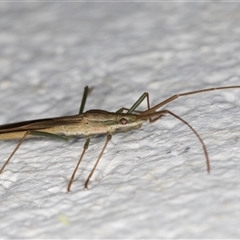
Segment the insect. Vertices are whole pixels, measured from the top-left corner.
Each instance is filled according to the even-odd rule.
[[[124,132],[140,128],[142,124],[148,121],[151,123],[156,121],[166,115],[171,115],[187,125],[199,140],[203,149],[206,161],[207,170],[210,174],[210,162],[206,146],[199,134],[194,129],[189,123],[174,113],[166,109],[162,110],[158,110],[158,109],[180,97],[218,90],[240,88],[240,86],[228,86],[204,89],[176,94],[172,96],[152,107],[150,105],[149,95],[147,92],[143,93],[137,101],[133,104],[131,108],[121,108],[115,112],[110,112],[102,110],[90,110],[83,113],[88,94],[91,90],[87,85],[84,90],[79,112],[77,115],[33,120],[2,125],[0,127],[0,140],[16,139],[20,139],[20,140],[0,170],[0,174],[1,174],[18,149],[27,137],[34,136],[43,136],[56,138],[66,140],[77,135],[84,135],[86,139],[82,152],[76,166],[68,183],[67,192],[69,192],[78,168],[89,145],[91,135],[106,134],[107,136],[105,143],[89,175],[85,182],[84,187],[88,189],[88,184],[113,134],[119,132]],[[147,103],[147,110],[143,111],[137,111],[138,106],[146,99]]]

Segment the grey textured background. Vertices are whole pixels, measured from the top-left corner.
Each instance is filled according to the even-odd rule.
[[[239,140],[240,128],[239,89],[197,95],[176,100],[166,107],[186,120],[196,129],[206,143],[211,161],[212,173],[207,175],[202,146],[189,129],[176,119],[168,116],[153,124],[146,124],[138,131],[114,135],[90,183],[89,190],[84,190],[83,185],[105,141],[105,136],[93,138],[73,184],[71,193],[66,194],[67,185],[83,146],[85,139],[79,138],[66,143],[50,139],[28,140],[21,147],[0,177],[0,238],[44,238],[239,238],[240,186],[240,173]],[[94,90],[88,100],[86,108],[115,111],[121,107],[130,107],[144,91],[149,91],[152,105],[157,103],[176,93],[215,86],[240,85],[240,7],[239,3],[92,3],[8,3],[0,2],[0,120],[1,124],[31,119],[76,114],[78,110],[82,92],[85,85],[94,86]],[[9,155],[18,141],[1,141],[1,165]]]

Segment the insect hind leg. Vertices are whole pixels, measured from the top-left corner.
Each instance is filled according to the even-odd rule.
[[[2,173],[6,166],[14,155],[24,141],[31,132],[30,131],[26,131],[23,136],[20,140],[17,145],[8,158],[5,162],[0,170],[0,174]]]

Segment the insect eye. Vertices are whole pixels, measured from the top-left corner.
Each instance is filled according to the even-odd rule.
[[[121,118],[119,122],[123,125],[126,125],[128,123],[127,119],[123,118]]]

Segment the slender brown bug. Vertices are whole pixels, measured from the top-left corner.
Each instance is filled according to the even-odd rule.
[[[84,185],[87,189],[89,181],[93,174],[101,158],[108,143],[111,139],[113,134],[119,132],[124,132],[140,128],[142,124],[148,121],[151,123],[156,121],[165,115],[171,115],[179,120],[189,127],[199,140],[202,146],[206,160],[207,171],[210,173],[210,163],[206,146],[200,136],[189,123],[174,113],[168,110],[158,110],[158,109],[180,97],[211,91],[227,89],[240,88],[240,86],[230,86],[211,88],[176,94],[172,96],[152,107],[150,107],[149,94],[146,92],[141,95],[139,99],[135,102],[131,108],[122,108],[115,112],[109,112],[102,110],[90,110],[83,113],[89,89],[86,85],[83,95],[78,115],[41,119],[27,121],[2,125],[0,127],[0,139],[4,140],[20,138],[19,142],[8,158],[5,162],[0,170],[0,174],[2,173],[7,164],[27,137],[32,136],[41,136],[52,137],[67,140],[72,137],[78,135],[84,135],[86,139],[81,155],[70,179],[67,189],[69,191],[74,180],[75,174],[86,151],[89,145],[91,135],[106,134],[107,136],[105,143]],[[148,109],[144,111],[136,111],[137,107],[142,103],[145,98],[147,102]]]

